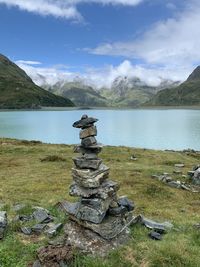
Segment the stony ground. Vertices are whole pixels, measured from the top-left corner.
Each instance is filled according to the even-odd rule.
[[[135,214],[141,214],[158,221],[171,221],[174,225],[174,229],[163,237],[162,241],[151,240],[148,236],[149,230],[139,225],[131,227],[132,238],[128,245],[119,251],[112,252],[105,260],[87,257],[77,255],[72,267],[112,267],[117,266],[122,267],[136,266],[147,267],[154,266],[177,267],[181,266],[194,267],[200,266],[200,230],[194,229],[193,224],[200,223],[200,193],[194,193],[169,187],[157,180],[151,178],[151,174],[161,174],[165,172],[171,173],[174,179],[188,182],[188,178],[183,178],[181,174],[173,174],[174,164],[179,163],[184,163],[183,174],[187,173],[195,165],[200,163],[200,154],[166,151],[159,151],[121,147],[105,147],[101,155],[106,165],[110,167],[110,178],[119,182],[121,186],[119,195],[126,195],[135,202],[136,206]],[[0,139],[0,208],[7,209],[10,221],[17,214],[11,209],[15,203],[25,203],[28,207],[23,211],[28,213],[31,205],[43,206],[59,217],[53,206],[59,201],[64,199],[74,201],[68,194],[68,187],[71,181],[71,172],[73,152],[73,146],[43,144],[36,142],[19,141],[8,139]],[[17,232],[18,226],[10,222],[6,237],[0,243],[0,267],[23,267],[34,261],[37,248],[47,243],[47,239],[43,235],[27,237]],[[136,161],[131,159],[132,154],[137,157]],[[63,221],[68,219],[61,216]]]

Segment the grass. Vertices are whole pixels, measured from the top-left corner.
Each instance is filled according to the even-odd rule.
[[[114,251],[105,259],[92,258],[88,256],[77,256],[72,267],[112,267],[116,266],[123,267],[135,266],[146,267],[177,267],[181,266],[194,267],[200,266],[200,256],[199,252],[200,240],[200,231],[193,229],[193,224],[200,222],[200,202],[199,195],[187,191],[171,188],[160,182],[151,178],[152,174],[170,173],[176,179],[184,179],[173,173],[175,163],[184,163],[183,174],[187,174],[187,171],[200,162],[200,155],[187,154],[182,152],[159,151],[124,147],[113,147],[107,146],[101,154],[104,163],[110,167],[110,178],[119,182],[121,187],[118,195],[126,195],[135,202],[136,206],[135,214],[142,214],[147,217],[159,221],[171,221],[174,225],[174,229],[165,235],[162,241],[154,241],[148,238],[149,230],[139,225],[131,227],[131,240],[123,249]],[[2,209],[7,209],[10,222],[6,237],[0,244],[0,267],[25,267],[36,258],[36,249],[48,242],[44,236],[28,237],[16,232],[17,226],[10,221],[16,214],[12,209],[12,205],[18,203],[26,203],[23,213],[29,213],[32,205],[42,206],[49,209],[63,220],[62,215],[57,214],[53,207],[57,202],[64,199],[75,201],[68,193],[68,187],[72,180],[71,174],[73,147],[66,145],[54,145],[8,139],[0,139],[0,206],[5,205]],[[137,161],[130,160],[133,154],[137,157]]]

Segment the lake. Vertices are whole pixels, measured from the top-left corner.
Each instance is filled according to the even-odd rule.
[[[57,143],[72,144],[79,143],[79,138],[78,136],[79,130],[72,127],[72,123],[80,118],[84,113],[99,119],[98,125],[98,141],[106,145],[121,145],[141,148],[168,149],[180,150],[189,148],[197,150],[200,150],[200,110],[184,109],[162,109],[158,110],[152,109],[138,109],[136,110],[75,110],[53,111],[5,111],[0,112],[0,137],[5,137],[30,140],[37,140],[49,143]]]

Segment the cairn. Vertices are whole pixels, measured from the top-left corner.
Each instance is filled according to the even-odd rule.
[[[119,186],[116,182],[109,180],[109,169],[98,156],[102,149],[102,145],[98,143],[95,137],[97,136],[97,129],[94,124],[99,120],[83,114],[82,119],[73,123],[73,127],[81,129],[79,136],[82,144],[75,146],[74,152],[81,154],[73,159],[75,167],[72,170],[73,183],[71,184],[69,193],[71,196],[78,197],[79,201],[75,203],[63,202],[62,206],[69,216],[70,221],[76,222],[76,230],[72,233],[69,226],[65,227],[68,237],[69,237],[71,233],[70,243],[78,243],[74,236],[78,231],[83,233],[82,229],[90,229],[91,233],[94,233],[93,238],[100,238],[109,242],[121,236],[125,237],[125,231],[127,234],[128,227],[133,220],[132,211],[134,208],[134,204],[125,197],[117,197],[117,191],[119,190]],[[76,237],[80,239],[80,234]],[[105,242],[101,243],[105,245]]]

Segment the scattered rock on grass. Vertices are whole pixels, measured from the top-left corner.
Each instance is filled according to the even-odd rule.
[[[3,239],[7,225],[7,212],[5,211],[0,211],[0,240]]]

